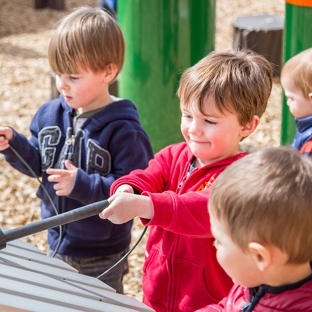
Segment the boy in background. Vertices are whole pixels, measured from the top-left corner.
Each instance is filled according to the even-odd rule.
[[[136,170],[114,182],[111,189],[110,205],[100,215],[103,219],[108,219],[117,224],[127,222],[137,216],[141,218],[143,224],[150,227],[146,250],[146,258],[143,268],[143,277],[142,286],[144,295],[143,302],[158,312],[165,311],[193,311],[210,303],[216,303],[224,297],[232,286],[232,282],[217,262],[207,211],[207,198],[209,198],[210,188],[221,172],[229,165],[247,154],[238,150],[239,142],[252,133],[260,123],[260,118],[266,109],[272,86],[272,67],[265,58],[249,51],[231,51],[210,54],[188,69],[182,75],[178,92],[182,114],[181,129],[185,142],[171,145],[158,152],[145,170]]]
[[[35,174],[40,177],[47,193],[40,187],[37,194],[41,201],[41,215],[43,219],[108,198],[111,184],[118,178],[138,168],[144,169],[153,155],[150,140],[140,124],[137,109],[131,101],[113,97],[109,93],[109,86],[121,70],[124,62],[125,44],[122,32],[115,20],[106,12],[99,8],[82,7],[67,15],[60,23],[49,43],[48,57],[51,69],[56,75],[56,84],[60,97],[41,106],[36,113],[30,125],[31,136],[29,140],[23,135],[8,127],[0,127],[0,133],[6,137],[0,137],[0,149],[9,163],[22,173],[32,176],[32,172],[17,158],[10,146],[14,148],[29,165]],[[57,228],[49,229],[48,234],[49,254],[58,257],[77,269],[80,273],[96,277],[114,265],[129,249],[132,221],[117,226],[106,220],[101,220],[97,215],[86,219],[64,225],[61,230]],[[128,268],[128,262],[124,261],[109,273],[100,279],[120,293],[123,292],[122,279]]]
[[[294,56],[286,62],[282,69],[281,76],[281,83],[283,87],[289,108],[290,112],[295,118],[296,127],[297,129],[296,134],[291,146],[303,153],[311,157],[312,155],[312,47]]]
[[[311,272],[312,246],[312,234],[311,230],[312,218],[312,161],[295,150],[284,147],[277,148],[265,148],[243,158],[234,163],[221,173],[217,180],[213,185],[208,206],[212,233],[215,238],[215,246],[217,250],[217,258],[220,264],[235,283],[227,297],[218,304],[209,306],[198,311],[214,312],[289,311],[312,311],[312,276]]]

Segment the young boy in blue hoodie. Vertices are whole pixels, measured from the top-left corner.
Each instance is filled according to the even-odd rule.
[[[153,155],[151,144],[147,134],[141,127],[137,109],[131,101],[113,97],[109,93],[109,86],[121,70],[124,62],[125,44],[123,35],[117,23],[110,15],[99,8],[82,7],[76,10],[63,19],[56,30],[49,44],[48,57],[51,68],[56,75],[56,84],[61,96],[41,106],[33,118],[30,127],[31,136],[29,140],[23,135],[8,127],[0,127],[0,151],[4,154],[6,161],[19,171],[30,176],[34,176],[16,156],[10,146],[14,148],[29,165],[35,174],[40,178],[48,194],[40,187],[37,194],[41,201],[41,214],[43,219],[108,198],[111,184],[118,178],[136,169],[144,169]],[[80,273],[96,277],[116,263],[129,249],[132,221],[117,226],[106,220],[101,220],[97,215],[86,219],[68,224],[62,227],[62,231],[58,228],[49,229],[48,233],[49,255],[55,255],[77,269]],[[102,277],[103,282],[111,286],[119,293],[123,292],[122,278],[128,269],[127,260]]]

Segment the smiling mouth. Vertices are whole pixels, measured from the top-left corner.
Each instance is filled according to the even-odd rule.
[[[201,141],[195,140],[191,138],[190,137],[191,142],[197,143],[199,144],[208,143],[205,141]]]

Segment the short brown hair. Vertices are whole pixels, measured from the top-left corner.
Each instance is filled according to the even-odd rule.
[[[49,63],[52,71],[58,74],[73,74],[78,73],[78,65],[85,69],[89,68],[95,73],[101,72],[110,64],[116,64],[119,73],[123,66],[125,54],[125,41],[121,30],[114,18],[107,12],[99,8],[83,7],[77,9],[63,18],[52,37],[49,45],[48,54]]]
[[[212,188],[209,203],[209,211],[216,219],[224,223],[233,241],[243,250],[247,250],[248,244],[252,241],[275,246],[289,255],[288,263],[299,264],[311,261],[312,257],[312,233],[311,229],[312,219],[312,162],[308,157],[301,154],[296,150],[286,147],[271,147],[262,149],[248,155],[233,163],[219,175]]]
[[[312,91],[312,48],[308,48],[310,49],[305,50],[291,58],[285,63],[282,69],[281,74],[281,80],[284,76],[289,75],[293,81],[296,87],[297,87],[301,90],[304,97],[309,98],[308,94]]]
[[[188,106],[193,101],[197,102],[200,112],[204,112],[205,101],[208,97],[212,99],[221,113],[225,110],[236,114],[241,125],[245,125],[252,120],[254,115],[261,117],[267,106],[272,87],[273,72],[271,64],[262,56],[248,50],[232,50],[225,52],[212,52],[202,59],[196,64],[184,71],[180,81],[180,85],[177,93],[180,99],[181,107]]]

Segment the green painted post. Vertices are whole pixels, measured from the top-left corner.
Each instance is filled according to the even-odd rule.
[[[308,48],[312,47],[312,0],[286,0],[285,13],[285,23],[283,45],[283,64],[289,59],[295,55]],[[283,94],[281,136],[281,145],[289,145],[295,136],[296,130],[294,118],[289,111],[284,94]]]
[[[137,105],[142,125],[149,135],[155,152],[166,146],[183,140],[180,130],[180,124],[181,114],[179,108],[179,102],[176,94],[181,74],[186,68],[194,64],[208,53],[214,50],[215,36],[215,0],[118,0],[118,21],[126,39],[126,57],[125,64],[118,81],[118,96],[133,100]]]

